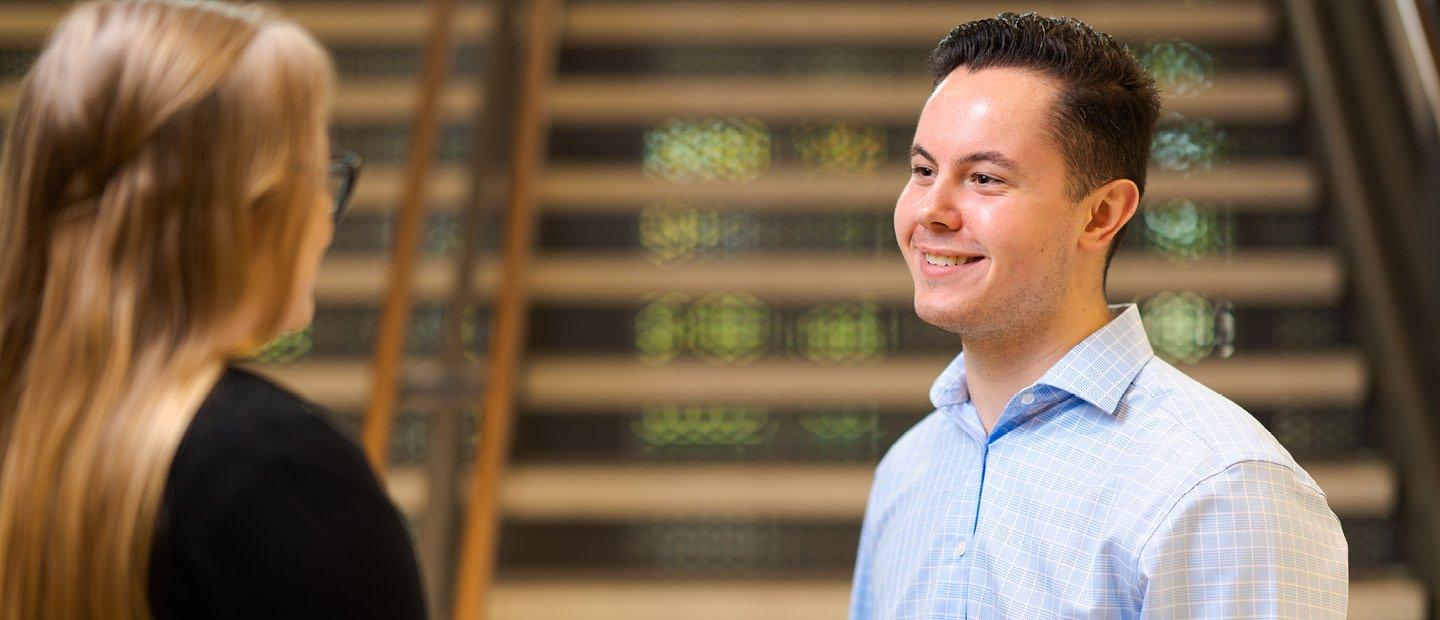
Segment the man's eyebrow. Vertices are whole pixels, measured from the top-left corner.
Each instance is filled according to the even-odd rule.
[[[938,164],[938,160],[923,147],[917,144],[910,147],[910,157],[914,157],[917,155],[923,157],[933,163]]]
[[[998,151],[992,150],[974,152],[958,160],[957,163],[963,164],[981,162],[988,162],[1011,171],[1019,171],[1020,167],[1016,162]]]
[[[992,150],[972,152],[955,163],[960,164],[966,164],[980,162],[988,162],[1011,171],[1018,172],[1021,168],[1016,162],[998,151]],[[910,157],[920,156],[938,165],[938,160],[921,145],[912,145],[910,149]]]

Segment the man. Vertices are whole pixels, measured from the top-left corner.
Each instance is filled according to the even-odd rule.
[[[897,202],[894,220],[898,244],[914,278],[914,306],[920,318],[961,336],[965,350],[936,380],[930,393],[936,411],[905,434],[881,461],[867,507],[854,580],[851,618],[1183,618],[1344,617],[1347,603],[1347,546],[1320,488],[1264,428],[1244,410],[1154,357],[1134,305],[1107,307],[1103,285],[1114,246],[1141,199],[1159,102],[1152,79],[1119,42],[1072,19],[1006,14],[957,26],[930,57],[936,87],[922,110],[911,150],[912,174]]]

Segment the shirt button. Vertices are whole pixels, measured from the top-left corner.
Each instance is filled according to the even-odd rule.
[[[1032,405],[1035,401],[1035,396],[1030,393],[1026,393],[1022,395],[1020,400],[1021,404],[1026,405]]]
[[[965,538],[961,538],[956,547],[956,552],[957,556],[964,556],[968,550],[967,541]]]

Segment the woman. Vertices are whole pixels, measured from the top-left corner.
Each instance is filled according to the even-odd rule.
[[[252,9],[214,3],[140,0],[81,4],[64,19],[25,80],[0,159],[0,498],[0,618],[423,617],[415,559],[402,523],[357,449],[299,398],[228,364],[280,332],[304,327],[313,315],[313,283],[340,204],[329,195],[327,117],[334,73],[325,51],[299,27]]]

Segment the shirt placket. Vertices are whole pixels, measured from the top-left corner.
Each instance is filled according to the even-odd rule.
[[[977,606],[973,604],[984,596],[987,575],[979,574],[975,568],[977,542],[984,533],[982,517],[986,492],[986,482],[994,476],[990,470],[992,451],[998,441],[1015,431],[1030,412],[1041,405],[1041,400],[1033,387],[1016,395],[1007,405],[991,433],[982,440],[979,467],[973,468],[978,479],[974,485],[973,510],[966,512],[969,516],[969,527],[962,529],[953,551],[959,559],[958,563],[965,594],[964,618],[975,617]]]
[[[959,591],[964,593],[959,616],[967,618],[972,617],[971,604],[977,588],[974,571],[975,541],[988,464],[990,443],[979,423],[978,416],[970,403],[964,403],[962,417],[974,425],[967,424],[967,433],[978,445],[979,449],[976,463],[964,469],[969,479],[962,485],[961,509],[956,514],[957,523],[946,543],[952,566],[955,573],[951,582],[959,585]]]

